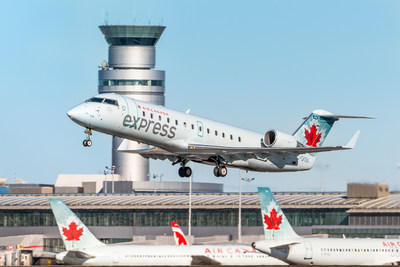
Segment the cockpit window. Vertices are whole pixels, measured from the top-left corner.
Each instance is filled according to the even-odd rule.
[[[105,98],[92,97],[94,98],[92,98],[86,101],[89,102],[93,102],[102,103],[104,99]]]
[[[113,105],[118,106],[118,101],[116,100],[110,99],[106,99],[105,98],[104,103]]]

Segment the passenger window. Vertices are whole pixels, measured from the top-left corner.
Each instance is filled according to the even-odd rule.
[[[153,119],[153,115],[154,114],[150,113],[150,118]]]
[[[159,121],[163,120],[162,119],[161,115],[160,117],[159,115]]]
[[[145,111],[143,111],[143,117],[145,117]]]
[[[167,118],[167,123],[170,123],[170,118]]]
[[[233,135],[230,135],[230,139],[233,140]]]
[[[199,131],[202,132],[202,128],[203,127],[199,126]]]
[[[225,138],[225,133],[222,133],[222,137]]]
[[[192,124],[191,123],[191,128],[194,129],[194,125]]]
[[[210,133],[210,129],[208,127],[207,129],[207,133],[209,134]]]
[[[217,137],[218,133],[217,130],[215,130],[215,134]]]
[[[178,120],[175,120],[175,124],[178,125]]]
[[[241,137],[238,137],[238,141],[241,142]]]
[[[184,122],[184,127],[186,127],[186,122]]]

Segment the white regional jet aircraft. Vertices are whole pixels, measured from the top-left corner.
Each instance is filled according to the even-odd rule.
[[[321,146],[335,121],[341,118],[365,118],[367,117],[344,116],[337,116],[322,110],[317,110],[311,113],[291,136],[273,129],[261,134],[225,124],[169,109],[161,106],[137,100],[116,94],[100,94],[71,109],[67,114],[76,123],[86,128],[86,139],[83,143],[85,147],[92,144],[90,137],[92,130],[151,145],[148,149],[134,151],[123,149],[125,143],[123,141],[118,151],[130,153],[137,153],[146,158],[161,159],[169,159],[174,165],[180,163],[179,173],[180,177],[189,177],[192,172],[191,168],[186,166],[187,161],[192,161],[206,164],[215,165],[214,172],[215,176],[225,177],[227,173],[226,166],[239,168],[246,170],[265,172],[288,172],[308,170],[315,164],[317,152],[351,149],[355,145],[359,132],[357,132],[346,146]]]
[[[365,265],[397,265],[400,261],[400,239],[370,239],[332,238],[321,238],[317,237],[303,238],[296,234],[268,188],[258,188],[262,215],[266,240],[254,242],[252,246],[258,250],[290,264],[309,265],[346,265],[350,266]]]
[[[67,264],[91,266],[155,266],[159,265],[166,266],[214,265],[248,266],[253,265],[288,265],[279,260],[257,251],[250,246],[242,245],[194,245],[190,246],[164,245],[107,245],[99,241],[73,212],[59,199],[49,199],[61,235],[67,251],[57,254],[56,258]]]

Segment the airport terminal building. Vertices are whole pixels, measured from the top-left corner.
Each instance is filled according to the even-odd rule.
[[[8,194],[0,195],[0,228],[1,246],[37,247],[44,251],[58,251],[64,249],[48,200],[50,198],[60,198],[74,211],[99,239],[108,243],[125,242],[150,243],[173,243],[172,232],[170,226],[171,221],[178,221],[186,235],[188,233],[189,215],[189,204],[191,208],[191,243],[238,241],[239,193],[193,193],[190,202],[188,193],[135,193],[133,194]],[[330,237],[391,237],[400,235],[400,194],[389,193],[387,185],[381,184],[373,185],[349,184],[347,193],[274,193],[278,202],[297,232],[302,235],[320,234]],[[241,230],[243,242],[251,242],[262,238],[263,230],[258,197],[258,193],[241,193]]]

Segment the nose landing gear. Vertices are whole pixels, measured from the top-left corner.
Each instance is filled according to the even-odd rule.
[[[85,128],[87,129],[83,132],[86,134],[86,138],[83,142],[83,146],[86,147],[90,147],[92,144],[92,140],[91,142],[90,137],[92,134],[92,129],[88,128]]]

